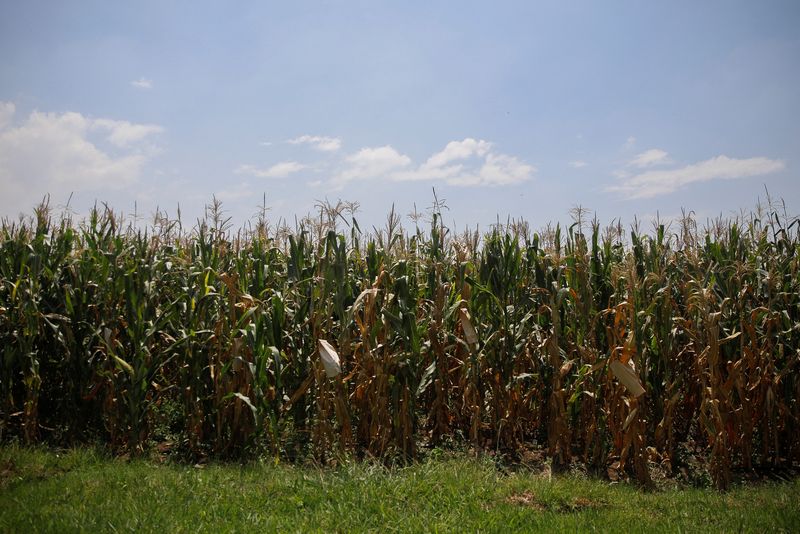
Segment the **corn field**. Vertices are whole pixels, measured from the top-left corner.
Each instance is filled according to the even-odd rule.
[[[76,443],[100,439],[118,452],[142,453],[166,424],[180,440],[174,445],[192,457],[238,457],[253,449],[269,450],[277,459],[308,455],[323,463],[341,454],[410,461],[428,446],[459,438],[480,450],[518,451],[544,446],[555,467],[574,461],[602,470],[613,464],[643,484],[650,482],[649,464],[655,461],[674,471],[687,444],[702,451],[716,487],[727,487],[733,470],[800,461],[800,237],[800,221],[773,207],[699,226],[690,213],[670,226],[655,222],[652,229],[604,227],[576,209],[570,227],[549,226],[536,233],[524,222],[510,221],[481,235],[477,230],[454,233],[443,224],[439,204],[405,228],[393,209],[384,227],[362,233],[351,205],[324,202],[315,216],[274,227],[263,215],[235,233],[216,202],[191,229],[159,213],[147,227],[125,223],[109,209],[96,208],[80,224],[41,205],[30,218],[3,222],[0,238],[0,441]]]

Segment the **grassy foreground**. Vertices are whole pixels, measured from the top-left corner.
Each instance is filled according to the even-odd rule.
[[[435,458],[406,468],[391,470],[361,462],[323,470],[268,464],[191,466],[111,459],[88,449],[59,452],[13,447],[0,448],[0,532],[55,531],[158,531],[162,532],[277,531],[419,531],[434,532],[457,531],[689,531],[797,531],[800,526],[800,481],[737,487],[726,493],[697,489],[673,489],[647,493],[625,484],[613,484],[572,475],[552,478],[531,472],[501,473],[491,462],[460,457]]]

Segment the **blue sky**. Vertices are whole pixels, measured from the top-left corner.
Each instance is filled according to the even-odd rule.
[[[677,216],[683,207],[704,218],[752,208],[765,191],[786,201],[790,213],[800,212],[800,185],[797,172],[800,144],[800,4],[794,1],[734,2],[405,2],[359,1],[205,3],[201,2],[25,2],[0,3],[0,215],[15,217],[50,192],[53,205],[63,205],[72,193],[71,207],[80,214],[96,201],[106,201],[120,212],[149,214],[158,206],[174,215],[177,204],[190,223],[215,194],[238,225],[251,217],[265,194],[272,219],[306,215],[319,199],[360,201],[362,225],[381,224],[393,203],[402,214],[431,205],[431,187],[448,202],[448,223],[488,226],[498,217],[524,217],[535,227],[566,218],[577,204],[596,212],[602,220]]]

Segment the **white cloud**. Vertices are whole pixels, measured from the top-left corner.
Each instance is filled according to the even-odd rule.
[[[12,120],[15,113],[15,105],[11,102],[6,102],[0,101],[0,130],[2,130],[11,124]]]
[[[629,136],[623,146],[623,150],[629,150],[633,149],[636,145],[637,139],[633,136]]]
[[[121,147],[127,147],[138,142],[151,135],[163,132],[163,128],[157,125],[151,124],[136,124],[126,121],[107,119],[97,119],[92,121],[91,129],[103,129],[109,132],[108,140],[116,146]]]
[[[66,196],[71,192],[119,190],[136,182],[144,166],[152,157],[155,151],[152,146],[133,145],[162,129],[154,125],[142,125],[106,119],[92,119],[75,112],[56,113],[33,112],[17,126],[12,122],[14,109],[13,104],[0,103],[4,125],[0,132],[0,188],[4,193],[0,201],[0,209],[5,213],[27,209],[48,193]],[[116,150],[110,151],[103,147],[103,141],[115,145]],[[97,139],[97,132],[105,133]]]
[[[245,164],[238,167],[234,172],[237,174],[247,174],[262,178],[285,178],[294,173],[307,168],[306,165],[293,161],[287,161],[278,163],[266,169],[260,169],[252,165]]]
[[[441,151],[434,154],[424,163],[414,170],[395,173],[391,178],[399,181],[422,180],[442,180],[451,185],[464,186],[495,185],[507,185],[524,182],[531,178],[536,169],[512,156],[492,152],[492,144],[484,140],[468,138],[461,141],[452,141]]]
[[[267,147],[272,146],[273,143],[269,141],[263,141],[259,143],[262,146]]]
[[[452,180],[465,173],[465,160],[487,157],[492,145],[488,141],[467,138],[461,141],[452,141],[447,144],[444,149],[432,155],[416,169],[407,170],[393,174],[391,178],[398,181],[445,180]],[[459,164],[449,165],[455,162]]]
[[[355,180],[385,177],[393,172],[411,164],[411,160],[408,156],[401,154],[387,144],[383,147],[369,148],[363,148],[356,153],[345,158],[345,168],[336,175],[333,180],[334,184],[340,186],[348,182]]]
[[[138,79],[130,82],[131,85],[136,88],[145,90],[149,90],[153,88],[153,84],[152,80],[142,77]]]
[[[531,178],[536,169],[512,156],[492,152],[492,144],[486,141],[467,138],[460,141],[449,142],[444,149],[431,155],[425,162],[414,168],[409,157],[401,154],[391,147],[366,148],[345,159],[345,167],[332,181],[339,186],[350,181],[360,179],[378,178],[395,181],[439,181],[458,186],[509,185],[523,182]]]
[[[334,152],[339,150],[342,144],[341,140],[342,139],[322,136],[304,135],[296,138],[287,140],[288,144],[306,144],[311,145],[314,149],[325,152]]]
[[[580,168],[586,167],[588,165],[585,161],[581,160],[576,160],[569,162],[569,166],[570,166],[577,169]]]
[[[763,175],[782,170],[785,166],[783,161],[759,157],[744,159],[731,158],[721,155],[707,160],[680,168],[667,170],[649,171],[631,176],[620,174],[621,183],[607,188],[608,191],[622,193],[629,199],[650,198],[665,194],[671,193],[692,183],[719,180],[736,179]]]
[[[331,179],[323,182],[337,189],[355,181],[364,180],[407,181],[439,181],[458,186],[487,186],[517,184],[531,179],[537,169],[515,157],[493,151],[493,144],[482,139],[466,138],[447,143],[443,149],[432,154],[421,164],[415,164],[410,157],[400,152],[390,145],[363,148],[356,152],[343,157],[336,163],[332,161],[326,163],[336,165]],[[240,165],[235,173],[264,177],[284,177],[307,166],[296,162],[286,162],[261,170],[251,165]],[[293,144],[318,143],[321,138],[305,136],[286,141]]]
[[[643,168],[655,165],[669,163],[668,154],[666,151],[655,148],[654,149],[650,149],[635,156],[628,164],[628,166],[635,166],[633,167]]]
[[[515,157],[502,154],[489,153],[484,164],[476,174],[464,173],[445,179],[449,185],[470,186],[477,186],[486,185],[490,186],[511,185],[521,183],[530,179],[536,170],[533,166],[526,164]]]
[[[421,169],[429,169],[440,168],[453,161],[466,159],[473,156],[485,156],[491,148],[491,143],[483,140],[476,140],[471,138],[467,138],[462,141],[450,141],[443,150],[433,155],[422,165]]]

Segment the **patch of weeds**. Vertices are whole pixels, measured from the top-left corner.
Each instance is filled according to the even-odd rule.
[[[677,471],[676,476],[679,481],[690,486],[701,488],[707,488],[712,487],[713,482],[705,457],[704,450],[700,447],[696,445],[683,443],[678,446],[676,452],[676,461]]]
[[[548,506],[537,498],[532,492],[527,491],[513,494],[506,498],[506,502],[513,505],[529,507],[537,510],[544,511],[548,510]]]
[[[157,443],[168,442],[174,442],[179,437],[183,430],[184,422],[183,408],[179,400],[165,396],[159,399],[153,408],[152,415],[153,423],[151,433],[151,440]]]

